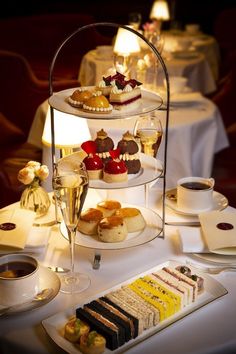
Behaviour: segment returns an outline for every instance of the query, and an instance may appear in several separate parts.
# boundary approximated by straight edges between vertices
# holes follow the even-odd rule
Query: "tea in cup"
[[[212,208],[213,198],[213,190],[215,182],[213,178],[193,177],[186,177],[181,179],[177,183],[177,206],[179,210],[194,212],[204,211],[208,210]]]
[[[38,292],[39,288],[39,268],[38,261],[34,258],[30,256],[22,254],[8,254],[0,257],[0,304],[4,306],[11,306],[17,304],[23,303],[28,300],[34,297],[34,295]]]

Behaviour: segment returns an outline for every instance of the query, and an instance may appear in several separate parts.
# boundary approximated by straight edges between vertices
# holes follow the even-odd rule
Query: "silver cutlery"
[[[22,303],[17,304],[0,309],[0,316],[1,316],[19,308],[20,308],[23,306],[28,305],[35,302],[41,302],[46,300],[50,298],[53,292],[53,289],[51,288],[46,288],[41,291],[41,292],[36,294],[33,299],[31,299]]]
[[[198,269],[203,272],[205,272],[211,274],[218,274],[225,271],[231,271],[235,272],[236,270],[236,266],[220,266],[212,267],[204,266],[189,262],[190,261],[186,261],[186,265],[192,266],[197,269]]]
[[[174,221],[172,222],[165,222],[165,225],[174,226],[198,226],[198,227],[200,226],[200,222],[198,221]]]

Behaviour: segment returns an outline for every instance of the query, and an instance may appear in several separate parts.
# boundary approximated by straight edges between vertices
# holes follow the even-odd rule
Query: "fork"
[[[225,266],[209,267],[200,265],[186,261],[186,264],[195,267],[197,269],[202,270],[200,271],[205,272],[211,274],[218,274],[225,271],[230,271],[235,272],[236,270],[236,266]]]

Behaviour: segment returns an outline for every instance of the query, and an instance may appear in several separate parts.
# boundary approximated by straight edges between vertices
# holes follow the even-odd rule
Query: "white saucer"
[[[18,306],[14,309],[10,310],[7,314],[8,315],[14,315],[27,311],[34,310],[50,302],[58,293],[60,289],[60,280],[56,273],[52,271],[46,267],[40,265],[39,270],[39,292],[43,290],[43,289],[50,288],[53,290],[52,293],[50,297],[43,301],[35,301],[27,304],[23,304],[20,306]],[[3,308],[2,305],[1,308]]]
[[[214,264],[220,266],[236,266],[236,256],[226,255],[217,254],[213,253],[194,253],[191,255],[195,258],[200,259],[208,263]],[[188,255],[190,255],[189,253]]]
[[[201,210],[187,210],[179,209],[177,206],[177,190],[176,188],[166,192],[165,197],[165,205],[174,211],[179,214],[186,215],[196,216],[200,213],[206,211],[211,211],[216,210],[220,211],[224,209],[228,206],[228,199],[223,195],[218,192],[214,191],[213,192],[213,202],[211,207],[206,210],[207,209]]]

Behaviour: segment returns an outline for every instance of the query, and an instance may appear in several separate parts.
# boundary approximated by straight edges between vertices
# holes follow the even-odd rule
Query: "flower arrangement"
[[[36,161],[29,161],[25,166],[25,167],[18,172],[18,177],[17,177],[19,181],[26,185],[28,185],[36,182],[37,183],[44,180],[48,177],[49,173],[49,170],[47,166],[40,163]]]
[[[28,209],[36,212],[37,217],[40,217],[46,214],[50,206],[50,199],[47,192],[40,186],[40,182],[45,180],[49,174],[49,170],[47,166],[40,163],[36,161],[29,161],[25,166],[25,167],[20,170],[17,177],[20,182],[27,186],[23,192],[21,197],[20,204],[21,208]]]

